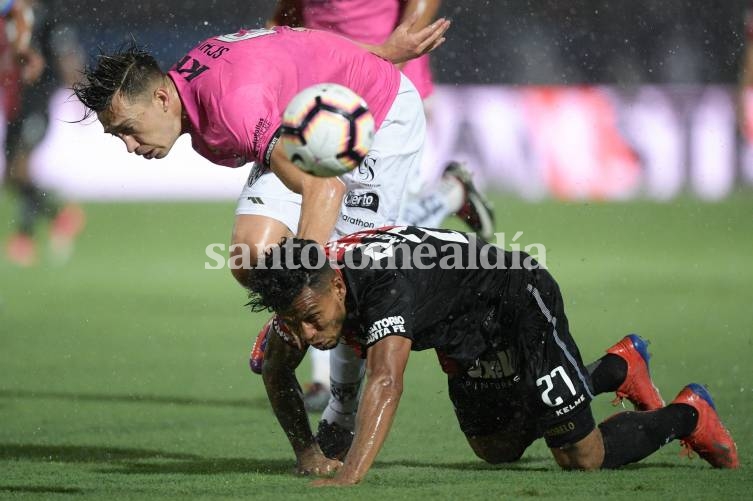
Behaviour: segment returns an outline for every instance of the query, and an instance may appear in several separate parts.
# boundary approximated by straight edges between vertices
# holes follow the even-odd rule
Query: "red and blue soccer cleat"
[[[255,341],[249,356],[249,363],[251,371],[257,374],[261,374],[263,365],[264,355],[268,339],[268,334],[275,317],[272,317],[263,327],[258,334]]]
[[[676,404],[684,404],[692,406],[698,413],[698,420],[694,431],[689,435],[681,440],[682,445],[688,450],[688,457],[691,449],[716,468],[739,468],[739,460],[736,445],[730,433],[724,426],[720,420],[711,396],[705,387],[694,383],[686,386],[671,403]]]
[[[257,374],[261,374],[261,370],[264,363],[264,352],[267,348],[267,344],[270,334],[274,334],[281,337],[284,342],[291,344],[295,344],[292,335],[285,324],[278,315],[273,315],[261,329],[254,342],[254,346],[251,350],[251,355],[248,362],[251,367],[251,370]]]
[[[612,402],[616,405],[626,398],[632,403],[636,410],[642,411],[655,410],[664,407],[665,404],[658,390],[654,385],[650,377],[649,364],[648,342],[636,334],[629,334],[613,346],[606,350],[610,354],[617,355],[627,362],[627,374],[625,380],[616,392],[616,399]]]
[[[295,338],[287,326],[278,315],[273,315],[267,323],[262,328],[257,336],[250,354],[249,364],[252,371],[257,374],[261,374],[263,365],[264,355],[270,334],[274,334],[278,336],[287,343],[293,346],[296,346]]]

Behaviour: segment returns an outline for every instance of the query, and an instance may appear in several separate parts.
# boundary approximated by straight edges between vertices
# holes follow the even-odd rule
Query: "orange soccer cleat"
[[[682,444],[688,451],[688,457],[691,449],[716,468],[739,468],[739,460],[736,445],[730,433],[724,426],[719,418],[713,401],[708,391],[703,386],[694,383],[686,386],[671,403],[676,404],[684,404],[692,406],[698,413],[698,419],[694,432],[680,440]]]
[[[54,257],[59,262],[65,262],[71,257],[73,250],[75,240],[84,229],[86,222],[85,214],[81,207],[75,204],[68,204],[60,210],[54,219],[51,224],[49,244]]]
[[[8,260],[14,264],[21,267],[28,267],[33,266],[36,262],[36,245],[34,239],[29,235],[22,233],[16,233],[10,237],[6,244],[6,255]]]
[[[627,374],[625,380],[616,392],[616,399],[612,402],[616,405],[626,398],[632,403],[636,410],[642,411],[655,410],[664,407],[665,404],[658,390],[654,385],[651,379],[649,369],[649,362],[650,356],[647,350],[648,342],[636,334],[630,334],[608,349],[607,353],[619,356],[627,362]]]

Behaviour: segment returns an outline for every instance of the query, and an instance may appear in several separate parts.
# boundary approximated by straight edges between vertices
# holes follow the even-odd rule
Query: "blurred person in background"
[[[434,21],[442,0],[387,0],[379,2],[368,0],[278,0],[273,16],[268,25],[280,25],[330,31],[362,43],[377,45],[385,42],[395,28],[412,16],[418,16],[412,30],[419,30]],[[473,186],[470,173],[458,162],[450,162],[444,169],[441,177],[433,188],[428,181],[432,176],[425,172],[409,181],[408,196],[421,202],[408,205],[408,211],[403,219],[411,224],[427,227],[439,227],[447,216],[455,214],[485,239],[490,239],[494,230],[494,214],[481,194]],[[331,384],[336,387],[332,395],[356,395],[361,378],[359,369],[343,370],[331,367],[331,356],[337,364],[336,355],[315,349],[311,350],[312,379],[303,399],[308,410],[318,412],[326,408],[330,398]],[[427,118],[430,119],[430,98],[434,90],[428,53],[420,57],[397,65],[415,86],[424,102]],[[326,423],[344,410],[326,412],[323,419]],[[427,142],[425,151],[431,148],[431,144]],[[259,335],[266,336],[266,328]]]
[[[741,166],[743,174],[748,182],[753,182],[753,1],[749,1],[744,16],[744,44],[739,73],[739,77],[736,100],[736,109],[738,132],[742,139],[741,160]]]
[[[6,245],[7,260],[20,266],[32,266],[37,260],[35,230],[41,219],[51,219],[49,242],[55,260],[65,260],[70,256],[75,238],[83,230],[85,219],[82,209],[74,204],[62,204],[49,192],[36,185],[30,171],[30,154],[44,136],[47,127],[49,98],[56,85],[56,70],[63,69],[68,79],[79,66],[71,66],[70,61],[57,59],[64,46],[58,44],[61,32],[70,28],[58,26],[47,5],[39,1],[23,0],[5,0],[0,5],[2,16],[0,20],[0,69],[3,85],[3,109],[6,119],[5,156],[6,160],[5,177],[8,186],[15,191],[18,201],[18,214],[14,222],[15,228]]]
[[[744,46],[740,68],[739,76],[738,99],[738,122],[739,130],[743,138],[750,142],[753,142],[753,1],[750,1],[745,12],[744,25]]]

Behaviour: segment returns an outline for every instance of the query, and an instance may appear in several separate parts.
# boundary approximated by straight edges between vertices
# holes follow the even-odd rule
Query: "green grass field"
[[[365,481],[358,487],[325,492],[308,488],[308,479],[292,475],[293,455],[269,408],[260,378],[248,372],[247,356],[251,341],[266,317],[244,311],[244,296],[226,271],[204,270],[206,245],[229,240],[234,204],[89,204],[89,225],[72,260],[65,267],[44,263],[33,269],[17,269],[0,262],[0,498],[61,499],[349,499],[616,498],[749,499],[753,486],[753,369],[752,301],[753,291],[753,195],[742,193],[723,203],[703,204],[685,199],[669,204],[639,203],[599,204],[549,202],[533,204],[497,197],[498,225],[509,237],[522,230],[521,244],[544,243],[548,266],[560,282],[574,335],[587,363],[627,332],[637,332],[652,340],[654,379],[668,401],[688,381],[707,383],[740,449],[742,468],[737,471],[713,471],[703,460],[681,458],[677,441],[641,463],[614,472],[568,473],[559,471],[543,443],[535,443],[517,465],[493,467],[476,459],[458,429],[434,353],[416,353],[409,364],[406,389],[392,433]],[[614,412],[605,394],[593,405],[598,420]],[[0,214],[10,220],[10,203],[6,195],[0,201]],[[0,229],[3,240],[11,223]]]

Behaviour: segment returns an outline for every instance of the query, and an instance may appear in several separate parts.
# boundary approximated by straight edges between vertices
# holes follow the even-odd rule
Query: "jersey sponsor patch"
[[[362,192],[350,191],[346,196],[344,202],[346,207],[366,209],[376,213],[378,211],[380,199],[378,194],[374,192]]]
[[[341,220],[352,225],[358,226],[366,228],[375,228],[375,223],[371,221],[364,220],[360,218],[349,216],[345,214],[341,214]]]
[[[254,151],[258,151],[260,142],[261,139],[271,126],[271,122],[265,118],[260,118],[257,122],[254,129],[252,143],[252,147]]]
[[[374,180],[375,176],[375,168],[377,160],[374,156],[367,156],[357,168],[358,177],[359,181],[364,182],[370,182]]]
[[[405,321],[403,316],[400,315],[396,316],[391,316],[383,318],[372,323],[367,333],[366,344],[370,345],[388,335],[398,333],[405,333]]]
[[[280,137],[280,129],[278,129],[270,140],[265,153],[264,156],[263,164],[265,167],[269,167],[271,163],[271,158],[273,150]]]
[[[252,187],[266,170],[264,167],[257,163],[255,163],[252,167],[250,171],[249,176],[247,180],[247,185],[249,188]]]

